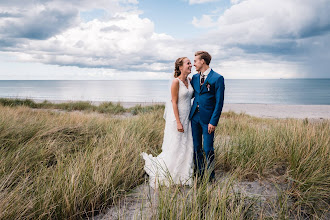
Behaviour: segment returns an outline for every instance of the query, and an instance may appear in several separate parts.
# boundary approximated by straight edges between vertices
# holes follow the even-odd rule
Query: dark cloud
[[[9,17],[14,18],[22,17],[22,15],[14,13],[6,12],[0,12],[0,18],[11,18]]]
[[[329,24],[327,24],[323,26],[321,26],[317,24],[315,24],[311,26],[306,27],[300,31],[299,36],[299,38],[306,38],[311,37],[324,35],[329,33],[330,31],[330,16],[329,18]]]
[[[329,64],[330,56],[330,33],[327,34],[322,36],[318,36],[306,39],[304,39],[301,43],[306,48],[306,53],[305,53],[301,55],[304,59],[303,64],[303,71],[307,76],[316,78],[320,78],[329,77],[330,75],[330,62]]]
[[[299,48],[296,41],[292,40],[287,40],[289,41],[275,42],[267,44],[243,44],[229,45],[232,46],[237,47],[243,50],[244,52],[252,54],[256,54],[260,53],[265,54],[272,54],[276,56],[283,55],[288,55],[299,54],[302,48]]]
[[[58,57],[52,55],[52,57],[48,60],[44,59],[41,55],[40,57],[34,56],[35,61],[39,61],[43,63],[54,65],[63,66],[75,66],[81,68],[95,68],[116,69],[122,71],[144,71],[161,72],[166,71],[171,72],[173,68],[173,61],[158,60],[155,58],[149,60],[139,59],[134,60],[130,59],[130,62],[122,63],[121,60],[115,57],[93,57],[93,62],[89,62],[85,59],[76,59],[76,57],[71,57],[70,61],[61,60],[56,58]],[[156,69],[151,66],[151,64],[159,65],[163,65],[166,69]],[[99,62],[103,62],[106,64],[99,64]]]
[[[14,51],[14,48],[20,41],[16,39],[6,38],[0,38],[0,50],[3,51]]]
[[[0,27],[1,33],[4,33],[5,36],[15,38],[22,38],[42,40],[49,38],[55,35],[60,33],[73,25],[77,22],[78,10],[67,10],[49,9],[45,9],[32,16],[27,15],[19,19],[7,21],[3,27]]]

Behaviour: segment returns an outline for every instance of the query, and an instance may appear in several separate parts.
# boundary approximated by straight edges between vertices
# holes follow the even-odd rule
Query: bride
[[[162,152],[156,157],[154,157],[150,154],[143,153],[141,154],[145,162],[144,168],[149,177],[149,183],[152,188],[157,188],[159,184],[168,186],[172,184],[192,185],[193,165],[193,141],[192,137],[191,124],[189,120],[189,116],[191,105],[191,98],[194,91],[187,76],[191,73],[192,64],[187,57],[181,57],[176,60],[175,65],[174,78],[171,85],[171,103],[169,100],[166,106],[164,116],[166,122],[164,132],[164,137],[162,147]]]

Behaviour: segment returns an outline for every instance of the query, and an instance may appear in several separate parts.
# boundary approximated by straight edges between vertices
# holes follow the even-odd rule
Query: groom
[[[193,75],[191,82],[194,89],[194,100],[189,117],[191,121],[193,138],[195,171],[196,175],[200,177],[203,177],[206,164],[207,168],[210,181],[214,181],[215,172],[214,174],[214,132],[219,120],[222,111],[224,99],[224,92],[225,88],[223,76],[213,71],[209,66],[211,59],[211,55],[205,51],[199,51],[195,53],[194,65],[198,74]],[[205,162],[204,156],[206,159],[206,163]]]

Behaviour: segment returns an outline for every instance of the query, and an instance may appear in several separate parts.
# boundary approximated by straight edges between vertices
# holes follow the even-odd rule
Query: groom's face
[[[196,56],[195,55],[194,61],[194,65],[196,69],[197,72],[200,72],[203,65],[203,62],[204,60],[200,58],[200,55]]]

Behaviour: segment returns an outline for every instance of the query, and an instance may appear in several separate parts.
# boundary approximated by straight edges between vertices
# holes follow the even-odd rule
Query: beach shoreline
[[[223,108],[224,112],[232,111],[236,113],[245,113],[252,116],[264,118],[294,118],[303,119],[307,118],[312,119],[330,119],[330,105],[291,105],[269,104],[225,104]]]
[[[264,118],[294,118],[303,119],[307,118],[312,119],[330,119],[330,105],[298,105],[276,104],[243,104],[225,103],[223,108],[223,112],[227,112],[231,111],[237,113],[244,113],[252,116]],[[129,108],[133,107],[137,105],[145,106],[156,105],[164,105],[164,102],[112,102],[121,104],[125,108]],[[53,103],[77,102],[74,100],[46,100]],[[97,106],[104,101],[90,101],[92,104]],[[35,99],[33,100],[39,103],[45,100],[40,100]]]

